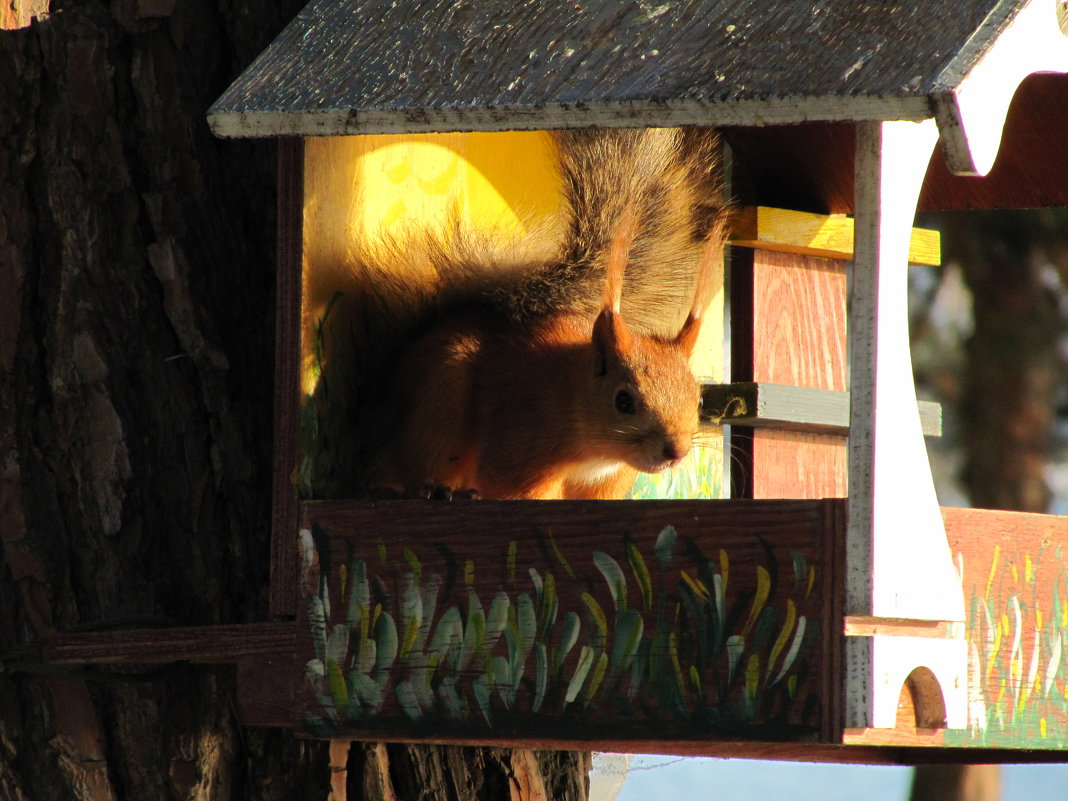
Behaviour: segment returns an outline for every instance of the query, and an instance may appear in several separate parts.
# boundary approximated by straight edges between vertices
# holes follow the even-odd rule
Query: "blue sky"
[[[653,799],[684,799],[688,801],[879,801],[907,801],[912,769],[901,767],[812,764],[748,760],[636,756],[616,801],[649,801]],[[1028,801],[1068,798],[1068,765],[1009,765],[1004,767],[1002,801]]]

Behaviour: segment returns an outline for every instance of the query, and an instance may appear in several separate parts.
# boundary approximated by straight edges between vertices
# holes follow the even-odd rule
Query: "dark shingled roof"
[[[313,0],[209,110],[210,121],[219,135],[255,136],[531,128],[596,125],[761,125],[815,120],[920,119],[932,116],[929,98],[953,89],[1020,9],[1026,0],[638,0],[397,0]]]

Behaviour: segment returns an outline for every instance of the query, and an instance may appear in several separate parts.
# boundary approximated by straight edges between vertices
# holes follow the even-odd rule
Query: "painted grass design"
[[[306,723],[312,732],[326,735],[344,728],[385,726],[389,720],[485,731],[566,721],[608,726],[619,733],[655,722],[691,737],[731,732],[751,737],[796,737],[813,732],[818,724],[818,702],[806,683],[809,651],[818,640],[818,621],[800,611],[809,607],[817,572],[801,553],[792,550],[786,564],[775,564],[771,548],[763,546],[766,559],[746,580],[733,574],[730,555],[722,549],[710,559],[666,525],[646,554],[626,539],[614,554],[593,550],[584,581],[550,537],[541,569],[516,565],[516,542],[502,551],[505,579],[494,593],[476,591],[476,570],[501,570],[444,553],[445,576],[439,547],[432,569],[419,553],[378,542],[376,558],[354,558],[330,570],[329,537],[322,531],[302,531],[303,577],[312,644],[304,675],[310,692]],[[331,598],[341,599],[340,609],[331,608]]]
[[[969,731],[948,733],[956,745],[1046,748],[1068,747],[1068,573],[1063,565],[1061,545],[1039,549],[1038,554],[1007,554],[995,545],[988,572],[978,578],[970,597],[967,626],[969,645]],[[963,559],[958,555],[958,568],[963,576]],[[1046,575],[1041,581],[1038,575],[1040,565]]]
[[[678,468],[654,474],[640,473],[628,497],[636,500],[659,499],[718,499],[722,497],[723,455],[723,445],[714,446],[696,446]]]

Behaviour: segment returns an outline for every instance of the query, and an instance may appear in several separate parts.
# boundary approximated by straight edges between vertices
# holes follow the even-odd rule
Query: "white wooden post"
[[[917,408],[908,336],[907,283],[908,244],[919,193],[938,131],[933,120],[922,122],[865,122],[857,124],[855,259],[850,275],[849,322],[851,421],[849,444],[849,504],[846,600],[847,625],[858,620],[870,623],[910,620],[960,622],[964,620],[963,595],[950,553],[930,471]],[[886,636],[849,636],[846,643],[847,675],[846,727],[893,728],[899,691],[914,667],[926,666],[938,677],[951,727],[966,724],[966,645],[964,640]]]

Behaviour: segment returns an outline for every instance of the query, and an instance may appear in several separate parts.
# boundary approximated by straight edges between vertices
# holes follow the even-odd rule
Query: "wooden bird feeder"
[[[923,440],[939,428],[938,409],[917,405],[909,350],[906,285],[908,263],[938,263],[938,235],[911,228],[916,210],[1068,205],[1068,165],[1062,147],[1068,109],[1068,17],[1063,0],[966,0],[953,4],[835,0],[814,4],[691,2],[360,2],[313,1],[209,110],[217,136],[277,138],[280,181],[272,621],[256,625],[57,637],[49,652],[54,661],[235,661],[244,723],[293,726],[310,736],[847,761],[1055,759],[1068,744],[1068,626],[1059,558],[1068,541],[1068,519],[938,507]],[[744,207],[734,233],[730,271],[731,371],[705,386],[705,412],[732,426],[733,499],[594,502],[307,501],[299,495],[303,273],[329,261],[367,213],[380,223],[395,212],[413,161],[390,167],[386,146],[420,141],[458,161],[429,161],[423,178],[448,182],[457,162],[509,209],[509,170],[491,166],[500,148],[531,158],[538,131],[569,127],[717,127],[733,153],[732,192]]]

